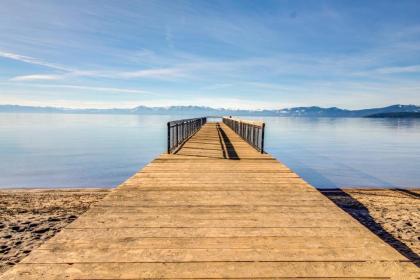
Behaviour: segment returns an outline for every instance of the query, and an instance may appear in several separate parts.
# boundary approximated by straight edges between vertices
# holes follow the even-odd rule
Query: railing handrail
[[[173,126],[178,124],[192,122],[203,118],[192,118],[190,119],[185,119],[170,121],[167,123],[171,126]]]
[[[182,144],[199,130],[207,121],[207,117],[203,117],[199,118],[185,119],[170,121],[167,124],[167,153],[175,152]]]
[[[256,126],[263,127],[261,126],[265,125],[265,123],[261,121],[246,120],[242,119],[226,117],[224,117],[221,119],[225,118],[235,121],[251,125]]]
[[[222,117],[223,122],[228,126],[243,139],[256,149],[262,153],[264,153],[264,149],[265,127],[265,123],[261,121],[256,121],[237,119],[229,117]]]

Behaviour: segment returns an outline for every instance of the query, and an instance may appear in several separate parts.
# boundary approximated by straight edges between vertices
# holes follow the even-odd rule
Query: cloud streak
[[[383,74],[387,74],[406,73],[416,73],[420,72],[420,65],[413,65],[411,66],[392,67],[387,67],[376,69],[376,72]]]
[[[164,79],[168,78],[185,77],[186,75],[186,69],[180,68],[161,68],[159,69],[148,69],[136,71],[127,72],[115,73],[111,76],[115,76],[123,78],[149,78]]]
[[[7,83],[0,83],[1,84],[11,86],[22,86],[26,87],[29,86],[33,88],[44,88],[49,89],[47,88],[58,89],[68,89],[83,90],[100,92],[121,93],[143,94],[150,95],[154,95],[154,93],[150,91],[139,89],[128,88],[116,87],[109,87],[87,86],[83,85],[61,84],[49,84],[29,83],[31,84],[25,83],[24,84],[18,83],[11,83],[5,82]]]
[[[34,86],[48,88],[59,88],[74,89],[85,90],[96,91],[105,92],[122,93],[126,93],[145,94],[152,94],[151,92],[143,90],[135,89],[122,88],[112,87],[101,87],[89,86],[73,85],[69,85],[66,84],[62,85],[32,85]]]
[[[18,54],[10,52],[0,51],[0,57],[1,57],[30,64],[32,64],[46,67],[58,70],[67,71],[72,71],[72,69],[56,64],[51,63],[35,58],[28,56]]]
[[[29,75],[17,76],[10,79],[12,81],[44,81],[59,80],[63,78],[63,76],[57,75],[38,74],[33,74],[35,75]]]
[[[38,65],[57,70],[64,71],[60,74],[36,74],[15,76],[10,79],[12,81],[16,81],[57,80],[74,77],[106,78],[119,79],[134,79],[138,78],[159,79],[171,79],[185,77],[188,75],[185,73],[189,71],[188,67],[181,66],[164,68],[154,68],[130,71],[118,70],[120,71],[112,70],[82,70],[51,63],[35,58],[10,52],[4,52],[0,51],[0,57],[2,57],[30,64]]]

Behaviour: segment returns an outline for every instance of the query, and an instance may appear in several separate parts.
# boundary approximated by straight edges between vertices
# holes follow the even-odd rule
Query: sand
[[[18,262],[36,248],[78,217],[94,203],[101,199],[108,193],[110,189],[73,189],[33,190],[22,189],[18,190],[0,190],[0,274]],[[384,240],[418,265],[420,265],[420,189],[404,190],[364,189],[325,190],[323,192],[326,196]]]
[[[53,236],[83,213],[94,203],[101,199],[110,191],[106,189],[62,189],[48,190],[34,189],[30,190],[26,189],[20,189],[18,190],[0,190],[0,274],[18,262],[27,255],[34,249]]]
[[[344,210],[355,218],[378,236],[420,267],[420,188],[404,190],[402,189],[350,189],[323,191],[322,192]]]

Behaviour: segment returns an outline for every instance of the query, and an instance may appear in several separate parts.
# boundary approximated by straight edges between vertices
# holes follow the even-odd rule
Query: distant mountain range
[[[228,115],[237,116],[273,116],[296,117],[365,117],[378,114],[401,113],[420,113],[420,106],[412,105],[394,105],[386,107],[356,110],[348,110],[335,107],[323,108],[315,106],[309,107],[298,107],[274,110],[247,110],[221,109],[199,106],[181,106],[159,107],[152,107],[140,106],[130,109],[74,109],[54,107],[38,107],[14,105],[0,105],[0,112],[19,113],[56,113],[79,114],[119,114],[158,115],[183,115],[206,116],[224,116]]]

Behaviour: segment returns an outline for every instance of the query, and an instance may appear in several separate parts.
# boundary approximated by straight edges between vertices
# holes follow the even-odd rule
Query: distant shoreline
[[[380,113],[367,116],[365,117],[368,118],[420,118],[420,112],[394,112],[392,113]]]

